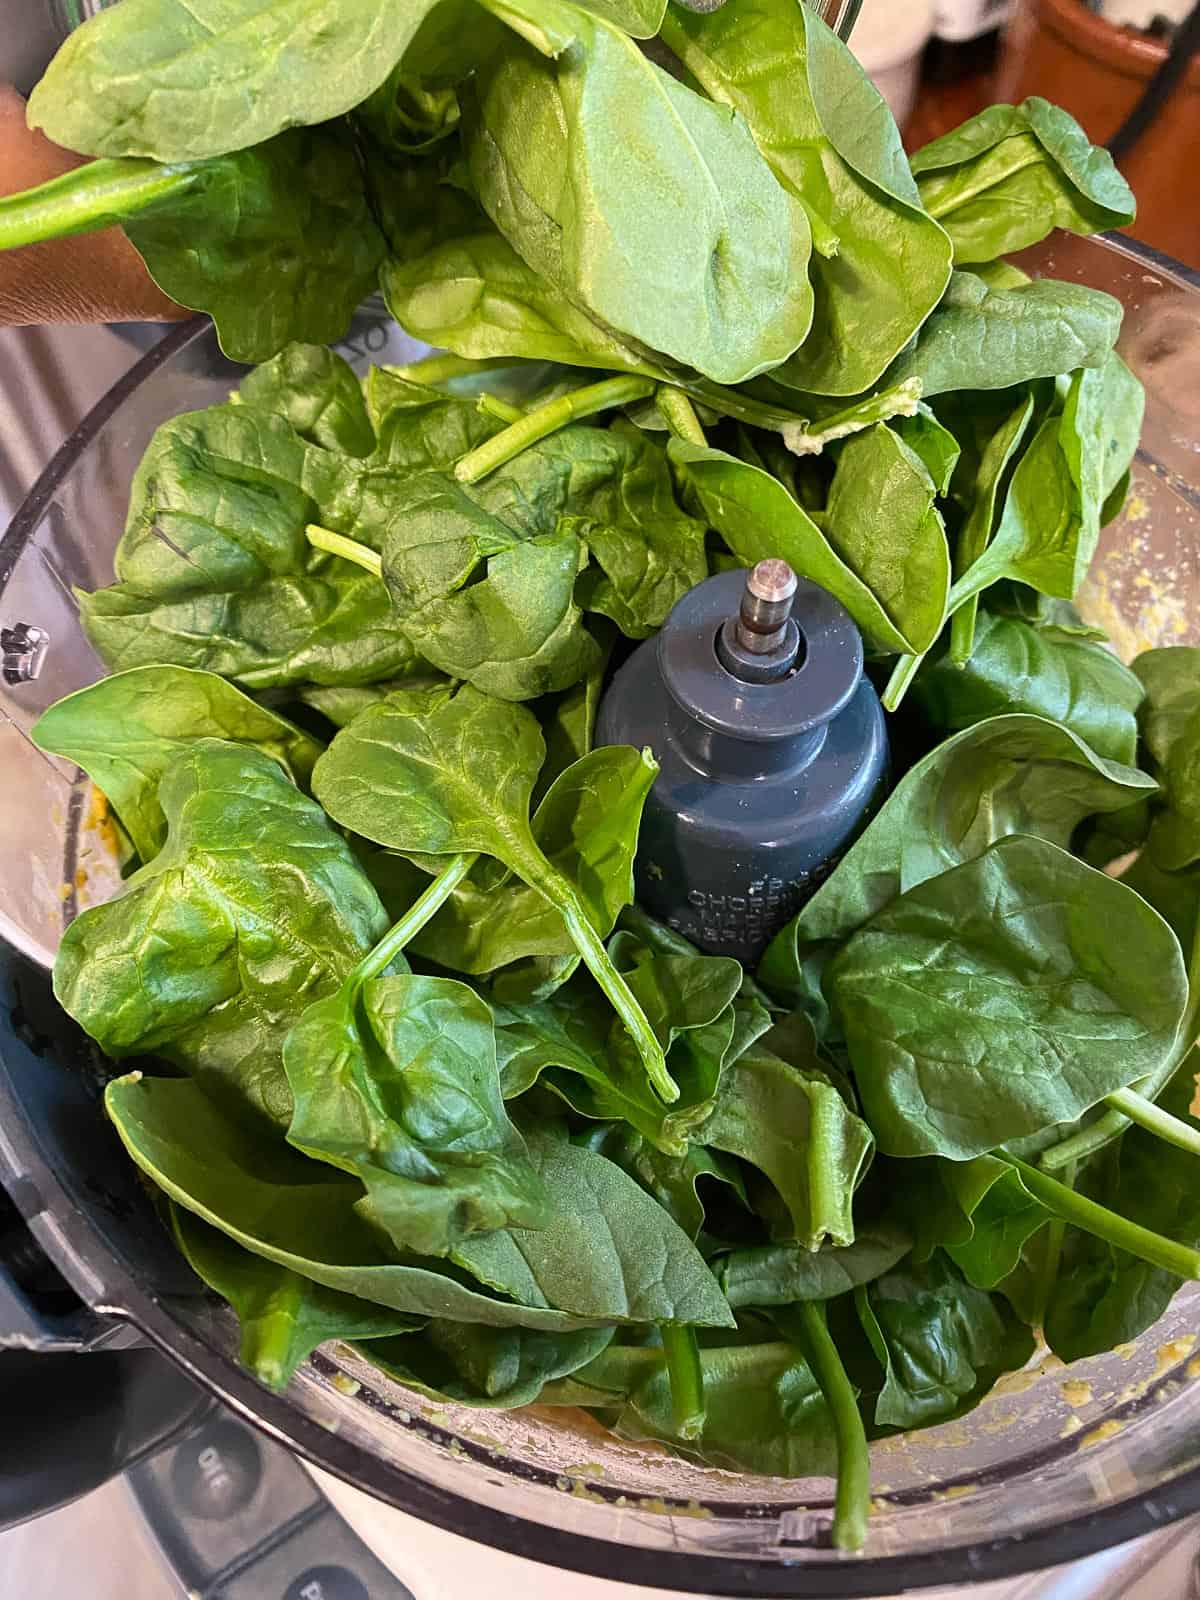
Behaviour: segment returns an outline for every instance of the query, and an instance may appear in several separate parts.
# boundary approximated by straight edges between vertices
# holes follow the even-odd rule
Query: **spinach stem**
[[[1200,1128],[1194,1127],[1161,1108],[1132,1088],[1124,1088],[1113,1092],[1105,1097],[1106,1104],[1149,1132],[1166,1142],[1192,1154],[1200,1155]]]
[[[493,472],[539,441],[579,419],[649,396],[656,387],[654,380],[622,375],[586,386],[554,399],[524,415],[510,426],[463,456],[455,466],[455,476],[461,483],[472,484]]]
[[[394,958],[431,919],[471,870],[478,858],[478,852],[468,852],[451,857],[448,863],[377,945],[367,954],[351,973],[349,981],[356,984],[369,980],[383,973]]]
[[[378,577],[382,578],[382,560],[380,555],[366,546],[343,535],[314,524],[306,526],[306,537],[312,546],[351,561]]]
[[[985,175],[977,178],[975,182],[949,188],[940,204],[937,200],[925,204],[926,212],[936,220],[948,215],[995,187],[996,181],[994,177]],[[1005,179],[1026,168],[1040,163],[1044,158],[1035,140],[1030,134],[1030,148],[1023,159],[1005,171]]]
[[[505,401],[498,396],[485,392],[479,396],[477,403],[479,411],[509,424],[519,421],[526,413],[519,407]]]
[[[664,383],[658,387],[655,396],[656,407],[665,421],[670,433],[676,437],[702,447],[706,446],[707,438],[690,401],[682,391]]]
[[[987,496],[976,499],[971,512],[961,530],[955,554],[955,580],[960,582],[983,555],[989,541],[992,506]],[[965,667],[972,653],[979,605],[980,591],[976,589],[952,609],[949,654],[950,663],[958,667]],[[985,507],[987,515],[981,514]]]
[[[901,655],[897,660],[881,698],[884,708],[890,712],[895,712],[898,708],[925,656],[923,653]]]
[[[663,1049],[633,993],[609,956],[573,884],[534,846],[536,858],[517,860],[515,853],[506,863],[526,882],[537,889],[559,910],[571,939],[588,969],[610,1001],[635,1044],[651,1083],[665,1103],[678,1101],[680,1091],[667,1070]]]
[[[138,158],[99,159],[36,187],[0,198],[0,250],[40,241],[88,233],[156,209],[160,201],[174,201],[197,186],[203,177],[201,163],[162,164]]]
[[[1194,931],[1188,967],[1188,999],[1174,1047],[1162,1065],[1151,1075],[1116,1093],[1137,1095],[1142,1102],[1150,1106],[1164,1090],[1195,1044],[1200,1026],[1200,917]],[[1105,1098],[1110,1109],[1093,1123],[1042,1153],[1038,1163],[1044,1171],[1054,1172],[1095,1154],[1124,1133],[1132,1120],[1112,1094]],[[1149,1128],[1154,1132],[1166,1137],[1158,1128]],[[1180,1146],[1191,1149],[1191,1144]],[[1173,1138],[1169,1142],[1180,1143]]]
[[[1042,1255],[1039,1263],[1035,1291],[1036,1311],[1034,1322],[1036,1326],[1044,1327],[1046,1310],[1056,1281],[1067,1224],[1060,1215],[1054,1214],[1045,1226]],[[1076,1166],[1073,1162],[1064,1172],[1061,1180],[1065,1186],[1074,1189]]]
[[[837,1450],[838,1469],[832,1532],[834,1545],[841,1550],[858,1551],[865,1545],[870,1507],[869,1456],[865,1429],[854,1391],[828,1328],[823,1303],[805,1300],[795,1307],[803,1333],[809,1361],[833,1419]]]
[[[660,1331],[670,1384],[674,1425],[678,1436],[684,1440],[697,1440],[702,1436],[706,1415],[703,1372],[698,1342],[694,1326],[661,1324]]]
[[[1029,1192],[1052,1212],[1066,1222],[1154,1265],[1185,1279],[1200,1279],[1200,1252],[1148,1229],[1079,1194],[1067,1185],[1003,1150],[995,1154],[1017,1170]]]
[[[475,359],[450,353],[443,353],[424,358],[408,365],[383,367],[384,371],[411,382],[432,386],[455,378],[518,365],[518,357],[499,357]]]

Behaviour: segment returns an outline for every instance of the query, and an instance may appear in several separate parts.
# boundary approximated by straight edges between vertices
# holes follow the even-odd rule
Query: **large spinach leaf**
[[[231,1305],[238,1319],[241,1335],[240,1360],[261,1382],[276,1390],[284,1389],[297,1369],[320,1344],[330,1340],[379,1340],[421,1328],[423,1319],[380,1306],[355,1295],[326,1287],[252,1252],[180,1206],[171,1205],[171,1229],[177,1244],[196,1273]]]
[[[972,1284],[985,1289],[995,1288],[1016,1269],[1026,1242],[1050,1218],[1047,1209],[1027,1191],[1018,1172],[1011,1165],[989,1154],[962,1161],[931,1157],[886,1166],[896,1209],[912,1229],[914,1261],[924,1263],[940,1245]]]
[[[1040,628],[1019,619],[985,613],[978,622],[971,656],[964,666],[955,665],[946,654],[928,662],[914,681],[913,694],[932,727],[950,734],[996,715],[1028,712],[1066,727],[1101,757],[1128,765],[1137,765],[1137,709],[1145,693],[1137,677],[1102,644],[1051,628]]]
[[[576,1139],[609,1159],[636,1180],[695,1242],[705,1222],[705,1205],[700,1190],[701,1179],[708,1185],[718,1183],[731,1191],[745,1210],[751,1210],[742,1170],[735,1160],[696,1144],[689,1145],[683,1156],[667,1156],[625,1122],[600,1123]]]
[[[1076,826],[1087,816],[1116,812],[1155,791],[1145,773],[1102,759],[1069,730],[1032,716],[1013,715],[986,720],[948,739],[910,769],[829,878],[769,947],[759,971],[763,981],[782,993],[814,999],[819,993],[819,967],[832,949],[900,894],[978,855],[994,841],[1011,834],[1035,834],[1065,848]]]
[[[1039,97],[1029,97],[1020,106],[993,105],[916,152],[910,162],[924,206],[950,234],[958,263],[986,262],[1040,241],[1056,227],[1087,235],[1132,223],[1136,212],[1135,197],[1105,148],[1091,144],[1081,127],[1069,113]]]
[[[1001,839],[977,857],[902,894],[854,935],[825,970],[825,989],[841,1022],[864,1109],[882,1151],[894,1155],[941,1154],[961,1161],[1057,1123],[1071,1123],[1108,1093],[1154,1072],[1170,1054],[1186,1001],[1187,981],[1179,946],[1171,930],[1137,894],[1044,840],[1019,835]]]
[[[222,1111],[195,1082],[184,1079],[156,1079],[133,1073],[109,1083],[104,1105],[126,1149],[139,1167],[175,1203],[258,1256],[326,1288],[419,1318],[437,1317],[492,1327],[520,1327],[566,1333],[600,1319],[578,1318],[540,1304],[523,1304],[491,1296],[448,1272],[442,1262],[402,1263],[361,1211],[362,1185],[350,1176],[299,1154],[279,1138]]]
[[[1010,288],[992,288],[976,274],[959,270],[911,349],[899,355],[882,380],[890,386],[917,377],[925,399],[947,391],[1000,389],[1103,363],[1114,345],[1123,315],[1120,302],[1098,290],[1045,278]]]
[[[912,1263],[894,1269],[855,1293],[859,1316],[885,1378],[875,1403],[875,1423],[900,1428],[919,1427],[954,1416],[981,1399],[1002,1372],[1020,1369],[1033,1353],[1034,1339],[1029,1330],[1016,1321],[1003,1298],[972,1287],[940,1253],[920,1268]]]
[[[246,746],[201,738],[171,763],[157,791],[168,834],[158,854],[130,878],[120,897],[82,913],[64,933],[55,965],[55,993],[66,1010],[114,1057],[157,1052],[185,1066],[239,1116],[256,1115],[285,1126],[293,1109],[280,1054],[299,1001],[328,995],[386,930],[381,902],[343,839],[315,803],[297,790],[274,759]]]
[[[245,149],[297,124],[322,123],[352,109],[381,84],[423,21],[433,0],[258,0],[127,0],[90,18],[65,41],[30,99],[29,122],[69,149],[101,156],[150,156],[167,163]]]
[[[466,148],[473,183],[488,213],[525,260],[607,324],[721,383],[736,382],[774,366],[796,349],[810,329],[814,303],[806,274],[811,238],[804,209],[776,182],[745,125],[668,75],[613,26],[561,0],[488,0],[487,8],[523,36],[487,62],[478,74],[467,120]],[[640,153],[634,178],[613,160],[613,151],[635,145]]]
[[[503,704],[466,685],[455,693],[448,690],[401,692],[365,712],[338,735],[314,771],[314,791],[340,823],[389,848],[436,855],[478,851],[495,857],[556,907],[578,952],[610,999],[636,1043],[649,1079],[665,1101],[679,1094],[666,1070],[661,1047],[632,994],[600,943],[614,885],[608,882],[597,895],[591,873],[583,883],[573,883],[543,853],[530,831],[529,802],[545,748],[535,717],[521,707]],[[632,874],[622,887],[627,901],[633,898]]]
[[[578,1316],[608,1322],[687,1324],[720,1327],[733,1326],[733,1316],[702,1255],[661,1206],[617,1166],[594,1151],[571,1143],[562,1131],[546,1124],[525,1129],[531,1159],[553,1204],[545,1226],[536,1230],[512,1229],[469,1236],[454,1247],[451,1258],[491,1288],[527,1305],[555,1305]]]
[[[214,738],[253,746],[281,763],[298,783],[306,784],[323,746],[295,725],[257,703],[215,674],[171,666],[148,666],[105,678],[55,703],[34,725],[30,735],[41,749],[77,762],[100,788],[118,816],[143,864],[151,860],[166,839],[167,825],[158,794],[160,780],[196,739]]]
[[[549,1201],[527,1157],[523,1139],[506,1115],[501,1097],[492,1020],[487,1003],[461,982],[412,974],[371,979],[360,986],[352,977],[335,995],[316,1001],[303,1012],[284,1041],[283,1062],[295,1104],[288,1139],[301,1151],[356,1175],[365,1184],[372,1211],[399,1250],[441,1256],[467,1234],[510,1226],[539,1227],[548,1219]]]
[[[939,302],[949,277],[951,249],[947,236],[922,208],[889,108],[843,44],[811,10],[793,0],[750,0],[733,8],[699,13],[672,8],[663,22],[662,37],[710,96],[740,112],[780,183],[803,204],[811,219],[815,247],[811,268],[816,305],[812,333],[795,354],[772,374],[776,381],[820,394],[852,395],[871,386]]]

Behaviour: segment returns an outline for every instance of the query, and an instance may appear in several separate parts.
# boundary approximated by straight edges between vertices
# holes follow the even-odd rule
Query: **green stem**
[[[1149,1132],[1166,1142],[1192,1154],[1200,1155],[1200,1129],[1192,1126],[1159,1107],[1132,1088],[1124,1088],[1113,1092],[1105,1097],[1106,1104]]]
[[[161,201],[176,201],[202,182],[203,164],[163,165],[154,161],[122,158],[97,160],[34,188],[0,198],[0,249],[8,249],[39,241],[89,233],[156,209]]]
[[[987,516],[979,514],[979,504],[975,506],[961,529],[955,556],[955,578],[960,581],[981,557],[986,548],[990,531],[991,502],[987,501]],[[951,664],[964,668],[972,655],[980,594],[980,590],[974,590],[952,611],[949,653]]]
[[[524,414],[519,420],[460,459],[455,468],[455,476],[461,482],[471,485],[496,470],[537,442],[581,418],[649,396],[656,387],[654,380],[623,376],[609,379],[572,391]]]
[[[660,1331],[670,1385],[674,1425],[679,1439],[696,1440],[702,1436],[706,1417],[703,1373],[698,1342],[694,1326],[661,1324]]]
[[[865,1545],[870,1507],[869,1456],[865,1430],[854,1391],[827,1326],[824,1307],[820,1302],[799,1302],[796,1309],[805,1338],[809,1360],[833,1420],[837,1449],[838,1470],[832,1533],[836,1548],[858,1552]]]
[[[941,202],[925,203],[925,210],[937,220],[950,214],[996,186],[996,177],[983,175],[975,183],[952,188]],[[1040,149],[1030,135],[1032,147],[1021,161],[1007,170],[1004,175],[1005,180],[1021,170],[1040,163],[1043,159]]]
[[[479,411],[486,415],[490,415],[507,424],[511,424],[521,419],[526,413],[520,408],[490,393],[480,394],[477,404]]]
[[[478,858],[477,851],[452,856],[448,863],[377,945],[363,959],[351,973],[349,981],[358,985],[382,974],[393,960],[431,919],[471,870]]]
[[[1155,1073],[1116,1094],[1122,1096],[1133,1094],[1150,1106],[1163,1091],[1196,1042],[1200,1021],[1200,918],[1197,919],[1188,966],[1188,998],[1174,1048]],[[1133,1120],[1113,1095],[1105,1097],[1110,1109],[1088,1126],[1041,1154],[1039,1164],[1044,1171],[1053,1172],[1090,1157],[1122,1135]],[[1149,1128],[1150,1132],[1162,1132],[1157,1128]],[[1173,1137],[1169,1142],[1178,1143]]]
[[[1142,1226],[1077,1193],[1071,1188],[1005,1151],[999,1150],[994,1153],[1017,1170],[1029,1192],[1053,1213],[1066,1222],[1154,1265],[1185,1279],[1200,1279],[1200,1251],[1179,1243]]]
[[[378,577],[382,578],[382,559],[378,553],[348,537],[314,524],[306,526],[306,537],[312,546],[351,561]]]
[[[707,438],[689,399],[682,391],[664,383],[658,387],[655,397],[655,403],[669,430],[674,436],[702,447],[707,445]]]
[[[1037,1280],[1035,1288],[1036,1314],[1034,1320],[1036,1326],[1044,1327],[1046,1310],[1056,1281],[1067,1224],[1063,1218],[1056,1213],[1045,1226],[1043,1253],[1039,1263]],[[1062,1181],[1066,1187],[1074,1189],[1076,1167],[1073,1162],[1063,1174]]]
[[[539,891],[559,910],[571,939],[588,969],[610,1001],[636,1046],[650,1082],[662,1099],[669,1104],[678,1100],[680,1091],[667,1070],[664,1052],[636,998],[613,963],[593,925],[573,884],[538,851],[536,860],[519,861],[514,857],[506,862],[521,878]]]
[[[923,652],[919,654],[901,655],[897,660],[881,698],[884,708],[890,712],[895,712],[898,708],[925,656]]]
[[[384,370],[408,381],[434,386],[460,376],[470,375],[513,366],[519,364],[514,357],[502,357],[474,359],[449,353],[444,353],[424,358],[414,363],[402,366],[385,367]]]

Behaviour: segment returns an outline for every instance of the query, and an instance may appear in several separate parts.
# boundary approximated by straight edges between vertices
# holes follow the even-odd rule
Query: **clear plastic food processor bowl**
[[[88,1122],[80,1161],[58,1175],[59,1226],[109,1302],[234,1406],[312,1460],[375,1495],[442,1526],[561,1567],[706,1595],[862,1595],[996,1577],[1068,1560],[1200,1508],[1200,1305],[1194,1292],[1180,1293],[1164,1320],[1133,1347],[1064,1369],[1051,1357],[1007,1379],[966,1419],[872,1446],[874,1514],[866,1553],[843,1556],[828,1546],[831,1482],[751,1477],[691,1466],[655,1448],[617,1442],[583,1414],[441,1408],[400,1389],[342,1348],[326,1347],[302,1370],[284,1398],[268,1394],[238,1368],[233,1320],[167,1270],[168,1251],[149,1250],[146,1201],[112,1149],[93,1096],[71,1115]],[[208,330],[189,323],[141,360],[62,447],[0,544],[0,625],[42,628],[49,638],[36,680],[0,686],[1,934],[35,962],[48,967],[66,921],[116,888],[115,863],[83,773],[34,749],[26,734],[42,709],[103,671],[80,631],[72,588],[107,584],[133,472],[155,427],[168,416],[223,399],[239,374],[219,354]],[[1200,294],[1194,277],[1127,241],[1056,238],[1024,257],[1031,271],[1078,280],[1116,294],[1127,308],[1121,350],[1148,388],[1146,426],[1125,514],[1105,531],[1081,601],[1126,658],[1153,644],[1200,643]],[[345,351],[353,361],[412,358],[368,311]],[[47,1052],[37,1070],[59,1075],[75,1070],[63,1052]]]

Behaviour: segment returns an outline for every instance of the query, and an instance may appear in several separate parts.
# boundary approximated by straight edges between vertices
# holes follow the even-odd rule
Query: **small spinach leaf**
[[[716,1276],[732,1308],[788,1306],[799,1301],[827,1301],[887,1272],[908,1253],[912,1242],[903,1227],[891,1221],[857,1226],[854,1241],[846,1246],[826,1246],[814,1252],[801,1245],[775,1244],[734,1249],[715,1263]]]

